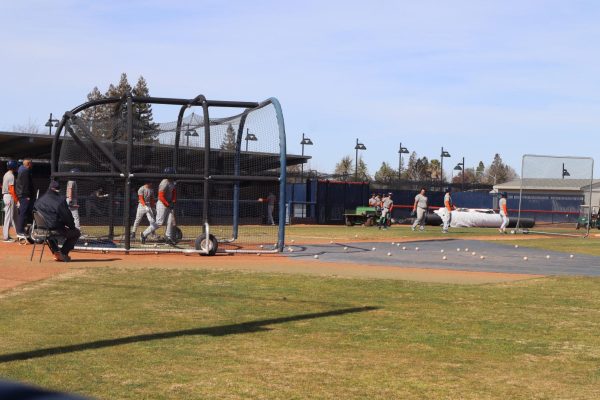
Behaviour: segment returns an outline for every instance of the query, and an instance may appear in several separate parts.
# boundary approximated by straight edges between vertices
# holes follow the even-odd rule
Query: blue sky
[[[30,120],[43,124],[51,111],[57,116],[81,103],[94,85],[104,90],[125,71],[133,82],[141,74],[148,80],[152,96],[192,98],[201,92],[211,99],[259,101],[273,96],[279,99],[284,110],[289,152],[299,154],[302,131],[316,143],[305,152],[314,157],[309,167],[327,172],[345,155],[353,156],[356,137],[368,147],[362,154],[372,174],[386,161],[397,167],[399,142],[419,155],[437,159],[442,145],[454,157],[445,161],[446,173],[464,156],[468,168],[482,160],[487,166],[497,152],[518,171],[523,153],[595,156],[598,152],[596,133],[600,127],[600,2],[594,1],[339,1],[88,1],[1,1],[0,50],[0,130],[9,130]],[[175,120],[174,115],[158,116],[159,122]]]

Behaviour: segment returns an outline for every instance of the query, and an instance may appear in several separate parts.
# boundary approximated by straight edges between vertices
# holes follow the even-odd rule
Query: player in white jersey
[[[447,234],[450,225],[451,219],[451,214],[452,210],[456,209],[453,203],[451,196],[451,189],[452,188],[448,187],[445,194],[444,199],[444,206],[442,210],[443,211],[440,215],[443,223],[442,232]]]
[[[148,221],[150,226],[156,225],[153,209],[155,206],[156,201],[153,188],[151,183],[146,183],[139,188],[137,192],[138,198],[138,206],[136,211],[136,215],[131,234],[132,237],[135,238],[136,232],[143,217],[145,216]]]
[[[2,191],[5,216],[4,214],[3,233],[3,242],[11,242],[15,240],[10,237],[9,232],[11,226],[16,227],[14,217],[16,209],[16,205],[18,202],[18,198],[15,189],[15,172],[18,168],[18,163],[12,160],[7,162],[7,167],[8,171],[4,174],[2,184]]]
[[[428,206],[428,199],[426,195],[426,188],[422,187],[420,193],[415,196],[415,200],[412,211],[415,215],[415,219],[411,227],[412,231],[415,231],[417,225],[422,232],[424,229]]]
[[[160,182],[158,190],[158,201],[156,207],[156,223],[149,226],[140,236],[142,244],[144,244],[148,236],[156,231],[159,227],[166,223],[166,229],[165,238],[168,243],[175,243],[173,235],[173,230],[175,223],[173,212],[173,208],[176,202],[176,184],[172,178],[165,178]],[[169,167],[164,170],[164,174],[175,174],[175,168]]]
[[[499,201],[500,214],[502,218],[502,223],[500,228],[499,229],[500,233],[506,233],[506,225],[507,227],[509,221],[508,217],[507,200],[507,194],[508,193],[504,192],[501,194],[501,198]]]
[[[66,197],[66,201],[70,211],[73,216],[75,227],[79,230],[81,230],[80,221],[78,199],[78,190],[76,181],[72,180],[67,181]],[[69,172],[76,173],[80,172],[79,168],[74,168]]]

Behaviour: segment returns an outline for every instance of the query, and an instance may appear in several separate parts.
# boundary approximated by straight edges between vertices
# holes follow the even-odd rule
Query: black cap
[[[58,182],[53,180],[50,184],[49,186],[49,190],[58,191],[60,187]]]

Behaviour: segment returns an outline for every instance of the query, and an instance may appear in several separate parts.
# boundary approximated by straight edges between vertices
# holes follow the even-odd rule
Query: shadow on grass
[[[366,306],[364,307],[349,308],[316,313],[302,314],[293,316],[253,321],[236,324],[224,325],[213,327],[191,329],[151,334],[139,335],[113,339],[109,339],[67,346],[62,346],[31,351],[0,355],[0,363],[41,358],[49,356],[110,347],[128,344],[175,338],[186,336],[205,335],[217,337],[230,335],[260,332],[270,330],[264,326],[290,322],[343,315],[348,314],[371,311],[379,309],[379,307]]]

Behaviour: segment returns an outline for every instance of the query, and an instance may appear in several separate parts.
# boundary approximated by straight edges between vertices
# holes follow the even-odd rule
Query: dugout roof
[[[38,163],[50,163],[52,144],[54,134],[50,135],[0,131],[0,161],[6,161],[11,159],[18,160],[29,158],[34,159]],[[263,165],[268,164],[277,165],[279,160],[279,155],[275,154],[254,152],[246,152],[242,151],[240,155],[242,164],[253,164],[254,159],[268,160]],[[308,156],[294,155],[288,154],[286,158],[288,166],[300,165],[306,162],[312,157]],[[203,148],[195,148],[187,150],[191,152],[204,152]],[[159,147],[163,149],[172,148],[172,145],[162,144]],[[272,163],[267,162],[272,159]]]

